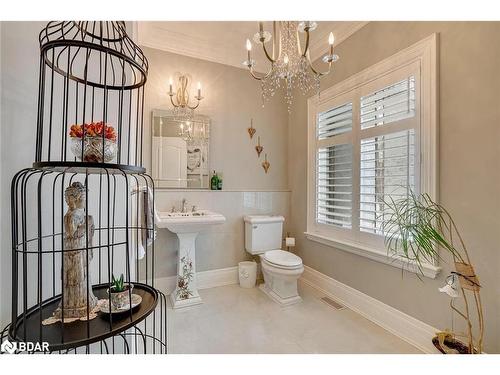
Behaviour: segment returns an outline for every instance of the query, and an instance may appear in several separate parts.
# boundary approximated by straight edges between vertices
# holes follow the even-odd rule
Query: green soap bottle
[[[211,178],[211,182],[210,187],[211,185],[211,190],[217,190],[218,188],[218,180],[219,180],[217,175],[215,171],[215,169]]]
[[[217,190],[222,190],[222,182],[223,184],[222,176],[217,175],[217,180],[218,178],[217,185]]]

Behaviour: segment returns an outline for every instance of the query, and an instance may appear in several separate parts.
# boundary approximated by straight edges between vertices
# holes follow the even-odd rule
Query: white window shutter
[[[335,136],[352,130],[352,122],[353,118],[352,109],[352,103],[347,103],[340,106],[335,107],[319,114],[318,116],[317,137],[320,140],[330,138]]]
[[[348,144],[340,144],[319,149],[317,154],[316,209],[316,219],[318,223],[333,225],[345,228],[352,228],[352,145]]]
[[[360,159],[360,231],[383,235],[382,225],[384,219],[385,203],[391,198],[395,200],[408,197],[410,190],[415,191],[415,131],[412,129],[361,140]]]
[[[413,76],[384,88],[378,90],[368,95],[361,98],[360,116],[361,129],[365,129],[402,120],[411,117],[415,116],[415,77]]]

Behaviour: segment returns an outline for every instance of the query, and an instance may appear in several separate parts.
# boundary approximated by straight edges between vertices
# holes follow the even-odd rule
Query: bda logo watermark
[[[6,339],[1,345],[0,350],[1,348],[1,352],[6,353],[12,354],[15,353],[17,346],[15,342],[13,343]]]
[[[35,342],[37,343],[29,342],[12,342],[7,339],[1,344],[0,349],[2,353],[6,353],[13,354],[17,351],[22,351],[20,352],[29,351],[27,352],[41,351],[43,352],[48,351],[49,346],[49,342],[41,342],[43,343]]]

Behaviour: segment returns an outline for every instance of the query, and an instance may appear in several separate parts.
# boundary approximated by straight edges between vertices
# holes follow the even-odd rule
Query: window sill
[[[309,232],[304,232],[306,238],[312,241],[361,256],[365,257],[372,260],[395,267],[404,269],[410,272],[417,273],[419,272],[415,262],[408,261],[402,258],[389,256],[386,251],[377,250],[357,243],[337,240],[320,234]],[[424,276],[434,280],[441,270],[441,267],[426,263],[422,265],[422,272]]]

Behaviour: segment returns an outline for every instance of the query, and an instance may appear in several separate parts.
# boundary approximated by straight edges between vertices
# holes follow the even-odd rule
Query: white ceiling
[[[197,22],[187,21],[174,21],[146,22],[140,21],[138,25],[138,39],[140,45],[163,50],[174,53],[243,68],[242,61],[246,59],[245,42],[247,38],[253,41],[253,36],[258,30],[258,22],[238,21]],[[336,46],[362,27],[368,22],[357,21],[324,21],[318,23],[317,29],[311,32],[311,39],[310,54],[313,61],[327,52],[329,32],[334,32]],[[257,61],[257,70],[265,70],[267,66],[263,52],[254,44],[251,57]],[[271,31],[272,22],[264,22],[264,29]]]

